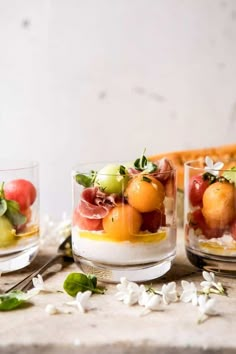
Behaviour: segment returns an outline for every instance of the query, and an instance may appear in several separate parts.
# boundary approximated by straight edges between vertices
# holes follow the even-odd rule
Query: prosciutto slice
[[[89,188],[85,188],[81,194],[81,199],[77,209],[81,216],[82,216],[89,219],[101,219],[105,217],[108,213],[111,208],[115,205],[115,201],[116,195],[110,194],[112,195],[109,195],[99,190],[99,188],[95,187],[91,187]]]

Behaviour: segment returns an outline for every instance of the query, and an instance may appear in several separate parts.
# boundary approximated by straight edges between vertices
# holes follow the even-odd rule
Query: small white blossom
[[[54,305],[50,304],[48,304],[45,309],[46,312],[50,315],[58,314],[59,312],[58,308]]]
[[[218,315],[218,313],[216,309],[216,300],[212,298],[208,299],[206,295],[200,295],[198,298],[198,300],[200,316],[198,320],[199,324],[200,323],[204,321],[209,317],[207,316],[214,316]]]
[[[124,302],[124,304],[132,306],[138,302],[140,294],[142,292],[143,288],[140,287],[137,283],[128,281],[126,278],[122,277],[120,280],[120,282],[117,286],[118,291],[115,295],[116,299]]]
[[[35,291],[35,294],[41,292],[57,292],[57,290],[53,288],[46,286],[46,285],[41,275],[39,273],[36,278],[35,276],[32,280],[32,281],[34,287],[30,292],[33,294]]]
[[[212,272],[203,271],[202,274],[202,275],[204,279],[200,284],[203,288],[203,292],[209,292],[224,293],[224,289],[221,283],[219,282],[216,283],[215,276],[216,275]],[[211,288],[215,288],[217,290],[213,291],[215,290]]]
[[[222,167],[223,169],[224,163],[220,162],[216,162],[215,165],[213,161],[209,156],[206,156],[205,159],[205,163],[206,165],[204,169],[205,171],[210,173],[211,174],[215,176],[218,176],[219,172],[220,169],[221,171]]]
[[[69,314],[72,312],[63,309],[59,309],[59,308],[52,304],[48,304],[45,309],[45,310],[49,315],[62,314]]]
[[[171,282],[167,284],[165,284],[163,285],[161,291],[162,297],[163,295],[163,300],[164,304],[168,305],[168,304],[172,302],[176,302],[178,299],[178,297],[176,289],[176,284],[175,282]]]
[[[182,295],[181,293],[180,299],[181,301],[186,303],[191,302],[195,306],[197,306],[198,302],[197,289],[194,283],[192,282],[190,282],[183,280],[182,279],[181,283],[183,290]]]
[[[144,313],[146,313],[145,309],[146,310],[151,311],[155,311],[160,310],[161,298],[159,295],[153,293],[149,293],[145,290],[140,294],[139,301],[139,305],[144,307],[145,308]]]
[[[88,301],[93,292],[90,291],[87,291],[83,292],[78,292],[74,301],[66,302],[66,305],[72,306],[76,307],[79,311],[84,313],[85,312],[89,310]]]

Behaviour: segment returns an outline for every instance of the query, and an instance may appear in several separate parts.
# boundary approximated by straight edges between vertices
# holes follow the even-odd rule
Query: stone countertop
[[[198,309],[191,304],[186,304],[178,302],[163,307],[163,311],[156,311],[144,316],[140,316],[142,309],[138,306],[129,307],[113,298],[116,291],[115,285],[108,285],[106,295],[93,295],[91,299],[92,310],[83,314],[72,308],[72,314],[66,314],[48,315],[45,310],[46,305],[50,303],[60,306],[63,302],[70,301],[70,297],[66,294],[62,293],[40,294],[31,299],[32,305],[25,308],[7,312],[0,312],[0,353],[37,354],[43,352],[50,354],[58,353],[62,354],[74,353],[89,354],[93,353],[114,354],[122,353],[129,354],[157,353],[161,354],[210,353],[232,354],[236,352],[236,342],[235,338],[236,324],[236,280],[227,278],[217,277],[228,289],[228,297],[216,295],[219,306],[220,316],[210,318],[201,324],[197,324],[198,314]],[[153,282],[153,287],[160,288],[165,282],[176,281],[180,291],[180,281],[183,279],[196,282],[198,286],[202,279],[201,272],[193,267],[187,260],[184,252],[183,237],[183,231],[178,229],[178,250],[175,262],[171,270],[162,278]],[[51,254],[42,250],[30,266],[18,272],[2,275],[0,282],[1,291],[12,285],[45,261]],[[74,264],[47,278],[47,284],[55,288],[61,289],[64,280],[71,271],[80,271]]]

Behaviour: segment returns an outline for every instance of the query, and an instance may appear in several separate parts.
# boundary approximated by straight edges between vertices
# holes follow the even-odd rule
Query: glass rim
[[[126,162],[118,162],[120,161],[114,163],[107,161],[109,162],[97,162],[79,163],[72,167],[72,176],[75,176],[76,174],[91,175],[92,170],[96,173],[98,173],[99,172],[99,175],[110,176],[123,176],[122,174],[114,173],[101,173],[97,169],[91,167],[95,166],[100,166],[100,170],[108,165],[114,165],[121,166],[121,165],[125,167],[129,170],[129,169],[133,169],[135,170],[135,167],[131,166],[124,166],[128,163]],[[130,172],[126,175],[132,176],[136,176],[140,175],[138,174],[155,176],[155,174],[163,175],[168,174],[172,172],[176,173],[176,169],[177,170],[175,166],[173,166],[172,169],[169,169],[162,172],[158,171],[159,170],[152,172],[145,172],[145,173],[142,171],[136,170],[138,172],[134,173]],[[90,166],[90,172],[88,167],[87,171],[83,170],[83,167],[87,167]]]
[[[39,162],[35,160],[26,160],[8,159],[0,159],[0,172],[16,171],[32,169],[36,168],[39,166]],[[5,164],[5,167],[1,167],[1,166]],[[14,166],[15,165],[17,166]]]
[[[224,165],[220,170],[218,169],[210,168],[206,166],[199,167],[195,166],[194,166],[191,164],[199,163],[203,162],[204,164],[204,159],[202,156],[202,158],[186,161],[184,164],[185,169],[186,167],[190,169],[198,171],[199,170],[205,170],[205,172],[214,171],[224,171],[236,172],[236,170],[234,171],[231,168],[233,167],[228,168],[224,168]],[[225,162],[230,162],[235,161],[235,167],[236,165],[236,159],[228,159]],[[224,161],[218,161],[224,163]]]

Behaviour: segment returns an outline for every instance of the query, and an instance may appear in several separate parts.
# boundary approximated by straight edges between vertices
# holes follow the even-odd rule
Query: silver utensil
[[[41,275],[45,273],[48,269],[56,265],[60,265],[62,267],[61,268],[68,264],[73,263],[72,248],[71,240],[71,236],[70,234],[59,246],[57,252],[57,254],[48,261],[42,266],[38,269],[33,272],[16,284],[10,288],[5,291],[4,293],[9,293],[10,291],[17,290],[25,291],[32,287],[32,279],[38,275],[40,274]]]

